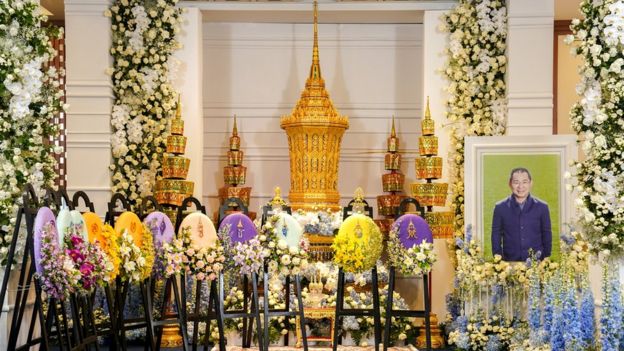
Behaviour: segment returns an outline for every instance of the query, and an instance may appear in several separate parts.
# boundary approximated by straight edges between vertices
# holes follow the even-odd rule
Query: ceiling
[[[574,18],[580,17],[579,6],[581,0],[555,0],[555,20],[568,20]],[[64,20],[64,0],[40,0],[42,6],[49,10],[52,14],[50,17],[51,20]],[[524,1],[522,0],[513,0],[516,1]]]

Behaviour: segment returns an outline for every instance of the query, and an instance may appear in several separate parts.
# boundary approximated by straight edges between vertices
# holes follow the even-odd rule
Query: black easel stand
[[[114,298],[114,314],[111,310],[110,319],[115,318],[118,337],[121,349],[126,351],[127,345],[126,331],[145,328],[146,330],[146,338],[145,349],[156,350],[154,334],[154,323],[152,315],[153,308],[152,303],[151,282],[151,278],[146,279],[138,284],[141,292],[141,296],[144,313],[143,317],[125,319],[124,314],[127,296],[130,290],[130,285],[128,281],[123,281],[118,277],[116,280]],[[119,193],[114,193],[108,205],[108,210],[105,217],[105,221],[113,227],[116,220],[123,212],[132,210],[125,196]],[[119,202],[122,208],[117,207]]]
[[[34,278],[35,269],[34,260],[34,254],[33,227],[38,208],[38,200],[33,186],[27,183],[23,196],[23,204],[18,210],[14,231],[7,258],[7,263],[0,293],[0,304],[4,301],[7,291],[9,278],[11,274],[11,265],[15,258],[17,241],[19,236],[19,230],[23,219],[25,219],[27,229],[24,253],[18,281],[18,287],[14,303],[14,308],[7,347],[8,350],[28,350],[32,346],[38,345],[44,350],[50,350],[48,335],[54,321],[60,338],[61,327],[56,314],[50,314],[45,317],[43,312],[42,289],[38,279]],[[29,294],[33,280],[35,288],[35,300],[33,313],[29,326],[27,339],[24,345],[17,346],[17,341],[22,324]],[[41,332],[41,336],[36,338],[32,335],[38,319]],[[53,299],[51,306],[56,306]]]
[[[381,342],[381,323],[377,268],[375,265],[371,271],[372,283],[373,309],[344,309],[345,274],[342,268],[339,268],[337,285],[336,308],[334,322],[334,336],[333,351],[337,351],[337,346],[342,343],[340,332],[341,321],[342,317],[351,316],[372,316],[374,320],[374,329],[375,351],[379,351],[379,345]],[[357,203],[356,199],[349,202],[348,206],[343,209],[343,220],[355,212],[354,207]],[[373,213],[372,209],[365,200],[361,199],[361,203],[363,203],[362,212],[372,218]]]
[[[177,276],[173,276],[166,279],[164,289],[164,294],[160,312],[160,316],[158,320],[154,319],[153,314],[153,305],[155,289],[155,280],[150,277],[150,284],[146,286],[145,296],[150,307],[146,312],[146,322],[152,325],[153,333],[156,337],[155,350],[160,350],[164,325],[177,325],[179,326],[183,342],[181,347],[186,351],[188,343],[185,314],[185,305],[182,304],[182,300],[180,296],[180,290],[178,285]],[[139,210],[139,218],[143,221],[151,212],[158,211],[162,211],[162,207],[153,196],[144,197]],[[175,305],[178,312],[174,315],[167,315],[167,304],[169,301],[173,291]]]
[[[264,292],[264,301],[263,305],[264,309],[263,313],[264,319],[263,330],[264,328],[264,351],[268,350],[269,346],[269,325],[271,317],[294,317],[298,316],[302,335],[303,347],[304,351],[308,351],[307,332],[306,334],[305,324],[304,307],[301,289],[301,282],[300,275],[294,275],[294,282],[298,305],[297,311],[290,311],[291,279],[290,275],[285,277],[285,309],[269,309],[269,287],[268,283],[269,279],[268,266],[266,263],[264,266],[263,286]],[[286,319],[286,323],[288,326],[288,319]]]
[[[388,295],[386,303],[386,318],[383,350],[386,351],[389,345],[391,321],[395,317],[416,317],[425,318],[426,350],[431,350],[431,342],[430,315],[431,308],[430,293],[431,286],[429,274],[423,274],[424,306],[425,310],[393,310],[393,295],[395,284],[395,267],[389,267]],[[411,204],[415,205],[417,211],[423,219],[425,214],[425,209],[420,205],[416,199],[408,197],[402,200],[395,216],[395,219],[406,213],[407,206]]]

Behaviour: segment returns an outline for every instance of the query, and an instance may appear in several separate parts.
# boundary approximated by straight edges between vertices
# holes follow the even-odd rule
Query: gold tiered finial
[[[238,136],[237,123],[237,117],[238,116],[234,115],[234,122],[233,127],[232,136]]]
[[[233,125],[232,134],[230,138],[230,151],[238,151],[240,148],[240,138],[238,135],[237,122],[236,115],[234,115],[234,121]],[[242,160],[242,153],[240,154],[241,158],[241,162]],[[239,164],[234,164],[237,165]]]
[[[181,117],[181,96],[182,95],[178,94],[178,98],[176,110],[176,115],[175,117],[176,119],[180,119]]]
[[[395,117],[393,114],[392,118],[392,122],[391,135],[392,138],[396,138],[395,121]]]
[[[291,185],[289,195],[289,202],[294,209],[306,209],[325,208],[338,211],[340,196],[337,187],[341,140],[345,130],[349,127],[348,117],[340,115],[334,106],[326,89],[324,80],[321,74],[318,39],[318,4],[314,2],[314,31],[313,54],[309,76],[306,81],[305,86],[298,101],[290,115],[282,116],[280,123],[281,128],[285,130],[288,136],[290,161],[290,177]]]
[[[428,95],[427,100],[425,114],[424,118],[421,123],[422,129],[422,134],[426,136],[433,135],[435,134],[435,123],[431,117],[431,114],[429,104],[429,97]]]
[[[314,30],[313,53],[313,57],[312,64],[310,70],[310,74],[309,79],[322,79],[321,72],[319,55],[318,42],[318,6],[317,1],[314,1],[314,24],[313,26]]]

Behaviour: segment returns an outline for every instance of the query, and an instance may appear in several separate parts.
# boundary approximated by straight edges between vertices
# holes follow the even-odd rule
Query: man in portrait
[[[539,258],[543,259],[551,255],[552,245],[552,233],[549,209],[547,203],[531,195],[531,189],[534,184],[529,170],[519,166],[511,171],[509,179],[509,186],[512,192],[510,196],[496,203],[493,214],[491,239],[493,255],[501,255],[504,261],[525,261],[529,256],[531,251],[535,253],[540,252]]]

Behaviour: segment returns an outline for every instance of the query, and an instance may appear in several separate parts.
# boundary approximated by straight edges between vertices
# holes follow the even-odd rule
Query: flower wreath
[[[253,273],[258,273],[263,267],[265,258],[270,254],[263,246],[257,236],[244,243],[240,242],[233,244],[229,234],[230,232],[231,225],[227,224],[218,231],[218,236],[224,247],[224,251],[229,254],[227,265],[239,269],[239,273],[245,275],[249,275]]]
[[[424,238],[421,244],[415,245],[407,249],[400,240],[398,235],[399,229],[398,226],[390,231],[387,243],[387,250],[389,259],[391,266],[395,267],[401,273],[405,275],[420,275],[429,273],[433,265],[437,259],[437,257],[433,249],[433,244],[428,242]]]
[[[41,274],[36,274],[45,293],[57,299],[62,299],[74,291],[74,287],[77,286],[81,278],[81,273],[76,269],[72,260],[58,245],[58,238],[54,222],[49,222],[43,226],[41,233],[41,256],[40,263],[42,270]]]
[[[142,245],[140,247],[134,242],[134,238],[127,230],[123,230],[122,234],[118,238],[119,242],[120,264],[119,275],[122,280],[126,280],[132,283],[139,282],[148,278],[151,274],[154,261],[154,249],[152,236],[147,234],[143,235]],[[143,233],[150,233],[150,229],[144,226]]]
[[[332,244],[332,248],[334,251],[334,262],[346,272],[355,273],[361,273],[373,268],[376,264],[381,255],[382,247],[383,249],[382,236],[380,230],[371,219],[363,215],[355,214],[346,219],[341,227]],[[346,221],[351,221],[358,217],[373,224],[369,228],[369,232],[365,234],[368,238],[368,241],[360,240],[354,240],[351,233],[347,230],[343,230],[342,226],[351,225]]]
[[[278,215],[274,215],[262,226],[259,240],[267,250],[267,258],[269,263],[269,269],[282,275],[294,275],[298,274],[308,266],[308,257],[309,243],[303,236],[298,247],[293,246],[289,246],[284,238],[279,235],[276,225],[280,218]]]
[[[190,231],[192,227],[183,227],[181,230],[181,238],[175,239],[170,243],[163,243],[164,262],[166,262],[164,273],[165,277],[186,272],[190,274],[200,281],[207,280],[211,281],[216,279],[219,273],[223,270],[225,261],[224,248],[218,240],[213,247],[204,247],[197,249],[193,246],[193,242]]]

